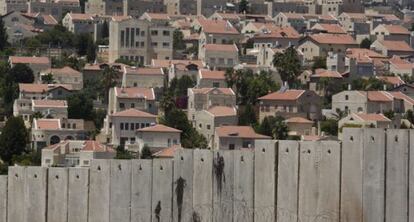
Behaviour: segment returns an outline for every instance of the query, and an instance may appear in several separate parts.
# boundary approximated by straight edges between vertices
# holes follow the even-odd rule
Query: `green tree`
[[[284,53],[279,52],[274,55],[273,62],[274,65],[278,71],[283,81],[287,81],[288,83],[292,83],[295,81],[296,77],[300,75],[301,71],[301,63],[296,50],[294,47],[288,47],[290,48],[286,49]]]
[[[253,104],[253,105],[257,104],[259,96],[260,97],[266,95],[271,92],[277,91],[279,88],[275,81],[273,81],[269,72],[261,71],[258,75],[254,75],[254,78],[249,82],[247,90],[247,95],[245,95],[245,98],[246,104]]]
[[[414,31],[414,23],[412,24],[411,25],[411,31]]]
[[[390,110],[386,111],[382,114],[385,114],[383,115],[390,119],[393,119],[395,115],[394,111],[393,110]]]
[[[181,143],[183,147],[190,148],[207,148],[208,144],[206,138],[195,130],[189,121],[188,121],[187,116],[183,111],[179,109],[173,108],[173,109],[165,113],[164,117],[161,119],[161,123],[166,125],[170,127],[178,129],[182,131],[181,136]]]
[[[321,130],[329,135],[333,136],[337,136],[338,134],[338,120],[336,119],[327,119],[325,120],[320,122],[320,126]]]
[[[178,29],[175,29],[173,33],[173,49],[176,50],[184,50],[186,47],[184,40],[184,36],[182,32]]]
[[[93,39],[90,38],[88,41],[88,45],[86,55],[87,60],[89,63],[93,63],[95,61],[97,54],[96,50],[97,50],[96,44],[94,43]]]
[[[53,74],[49,73],[48,74],[41,76],[42,83],[45,84],[51,84],[55,83],[54,79]]]
[[[284,123],[284,118],[280,116],[276,116],[274,119],[274,126],[272,131],[274,140],[275,139],[282,140],[286,140],[288,137],[288,133],[289,131],[287,126],[285,122]]]
[[[372,41],[368,38],[366,38],[362,40],[360,44],[360,48],[370,49],[370,47],[372,43]]]
[[[414,124],[414,112],[411,110],[407,110],[407,111],[404,116],[404,118],[408,120],[413,124]]]
[[[116,86],[118,79],[118,73],[114,68],[110,67],[106,67],[102,73],[101,81],[101,85],[104,91],[104,100],[106,104],[108,103],[109,99],[109,91],[111,88]]]
[[[109,26],[107,22],[108,21],[104,21],[103,25],[102,26],[101,37],[104,38],[108,38],[109,36]]]
[[[176,97],[185,96],[187,95],[187,90],[188,88],[192,88],[196,85],[196,81],[189,76],[188,76],[185,75],[180,78],[177,79],[176,77],[172,79],[170,83],[169,92]]]
[[[0,156],[2,160],[10,165],[12,164],[12,160],[14,156],[22,155],[26,150],[27,145],[29,141],[29,134],[24,123],[23,119],[20,117],[10,117],[7,121],[0,135]]]
[[[134,156],[129,151],[125,150],[124,146],[118,146],[116,150],[116,154],[115,159],[134,159]]]
[[[7,44],[8,37],[6,29],[4,22],[2,18],[0,18],[0,50],[2,51],[6,48]]]
[[[68,97],[67,101],[68,103],[68,118],[76,119],[80,119],[91,120],[93,119],[93,103],[92,99],[87,96],[83,93],[79,92]]]
[[[59,25],[55,25],[52,29],[48,30],[45,31],[37,35],[36,38],[43,44],[55,46],[59,46],[67,48],[74,47],[76,44],[76,39],[74,34],[66,29],[62,24],[57,24]]]
[[[13,68],[11,68],[8,75],[10,76],[10,80],[11,80],[16,83],[33,83],[34,81],[34,75],[32,69],[25,64],[18,63],[20,64],[16,64]]]
[[[88,50],[92,37],[89,35],[91,34],[83,33],[81,34],[79,34],[76,38],[76,46],[78,55],[82,56],[87,55]],[[93,43],[93,40],[92,41]]]
[[[149,147],[145,144],[141,151],[140,158],[141,159],[152,159],[152,154]]]
[[[254,108],[251,104],[247,104],[244,108],[245,109],[241,110],[239,108],[240,113],[239,114],[239,125],[246,126],[252,126],[256,124],[257,122],[256,112],[255,112]]]
[[[327,63],[326,57],[316,57],[314,60],[314,62],[312,66],[312,70],[315,71],[317,69],[326,69],[327,67],[326,61]]]
[[[225,72],[225,77],[226,83],[229,88],[233,88],[233,86],[234,86],[236,82],[236,77],[237,79],[235,71],[233,68],[227,68]]]
[[[249,13],[249,4],[248,0],[241,0],[239,3],[239,13],[247,13],[245,14]]]

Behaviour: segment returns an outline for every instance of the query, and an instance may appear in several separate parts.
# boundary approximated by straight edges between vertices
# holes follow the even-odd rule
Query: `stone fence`
[[[257,141],[255,150],[229,151],[191,150],[180,150],[173,159],[135,160],[93,160],[91,168],[53,168],[31,167],[10,167],[8,176],[0,177],[0,222],[161,222],[168,221],[181,222],[228,221],[253,222],[272,221],[285,222],[403,222],[414,221],[414,169],[414,144],[410,142],[414,136],[414,130],[352,129],[344,129],[342,141],[299,142],[295,141]]]

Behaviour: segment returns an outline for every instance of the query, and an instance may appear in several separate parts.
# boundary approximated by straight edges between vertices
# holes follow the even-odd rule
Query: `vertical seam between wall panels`
[[[342,161],[343,141],[339,141],[339,152],[340,156],[339,161],[339,209],[338,214],[339,222],[341,222],[341,216],[342,204],[341,206],[342,198],[342,172],[343,174],[342,167]],[[346,139],[348,138],[344,138],[342,139]]]
[[[383,132],[384,134],[384,141],[385,139],[384,146],[384,181],[383,179],[384,185],[383,184],[384,189],[383,194],[384,194],[383,207],[384,216],[383,221],[386,222],[387,212],[387,203],[386,205],[387,199],[387,178],[387,160],[388,154],[387,156],[388,148],[387,144],[388,142],[388,132],[385,128]]]
[[[275,160],[274,163],[274,174],[273,174],[275,178],[274,179],[274,200],[274,220],[277,221],[278,209],[278,175],[279,177],[278,170],[278,166],[279,160],[278,162],[279,154],[280,141],[279,140],[275,142],[274,151],[275,152],[274,155]]]
[[[406,130],[407,134],[407,150],[407,157],[406,155],[407,161],[406,167],[407,169],[406,175],[407,177],[407,184],[406,182],[407,188],[407,194],[406,198],[407,210],[406,215],[407,213],[407,222],[409,222],[410,214],[410,144],[411,140],[410,135],[411,137],[410,130]]]
[[[298,155],[297,156],[297,164],[298,162],[297,171],[297,178],[296,197],[296,221],[299,222],[299,206],[300,208],[299,200],[300,182],[300,165],[301,147],[301,142],[297,142],[298,146],[297,147],[297,151]]]

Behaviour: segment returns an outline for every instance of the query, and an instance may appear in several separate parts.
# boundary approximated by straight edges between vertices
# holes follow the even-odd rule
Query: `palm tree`
[[[116,86],[118,78],[118,74],[116,70],[111,67],[106,67],[102,73],[103,77],[101,80],[101,85],[105,92],[105,103],[108,103],[109,97],[109,91],[112,87]]]

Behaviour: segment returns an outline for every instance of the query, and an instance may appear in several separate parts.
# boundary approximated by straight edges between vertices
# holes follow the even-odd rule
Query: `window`
[[[233,65],[234,63],[233,59],[228,59],[227,61],[228,65]]]
[[[73,130],[74,129],[76,129],[76,124],[74,122],[72,125]]]
[[[158,43],[156,42],[152,42],[151,45],[153,47],[157,47],[158,45]]]
[[[129,43],[130,29],[128,28],[126,28],[126,34],[125,47],[129,47]]]
[[[135,127],[134,123],[131,123],[131,130],[134,130],[134,125]]]
[[[200,130],[202,128],[202,124],[200,122],[199,126]]]
[[[125,32],[123,31],[121,31],[121,47],[124,47],[124,40]]]
[[[133,28],[131,28],[131,47],[132,47],[136,46],[134,45],[135,39],[135,29]]]
[[[249,141],[243,141],[243,145],[242,143],[243,148],[251,148],[251,142]]]
[[[120,129],[123,130],[124,128],[124,123],[120,123]]]
[[[234,150],[235,148],[235,144],[229,144],[229,150]]]
[[[89,165],[89,160],[84,160],[83,163],[83,165]]]
[[[139,123],[135,123],[135,129],[139,129],[139,125],[140,127]]]
[[[62,90],[58,90],[58,95],[62,95]]]
[[[156,30],[152,30],[151,33],[152,36],[158,35],[158,31]]]
[[[170,45],[168,42],[163,42],[163,48],[168,48]]]
[[[211,128],[211,127],[212,126],[208,125],[206,126],[209,131]]]
[[[163,36],[169,36],[170,35],[170,31],[163,31]]]
[[[220,87],[220,83],[218,82],[213,82],[213,88],[219,88]]]
[[[129,130],[129,123],[125,123],[125,130]]]
[[[345,95],[345,100],[349,100],[349,96],[347,95]]]
[[[120,108],[125,108],[125,104],[123,103],[121,103],[119,104]]]
[[[130,107],[133,108],[135,108],[135,103],[131,103]]]

